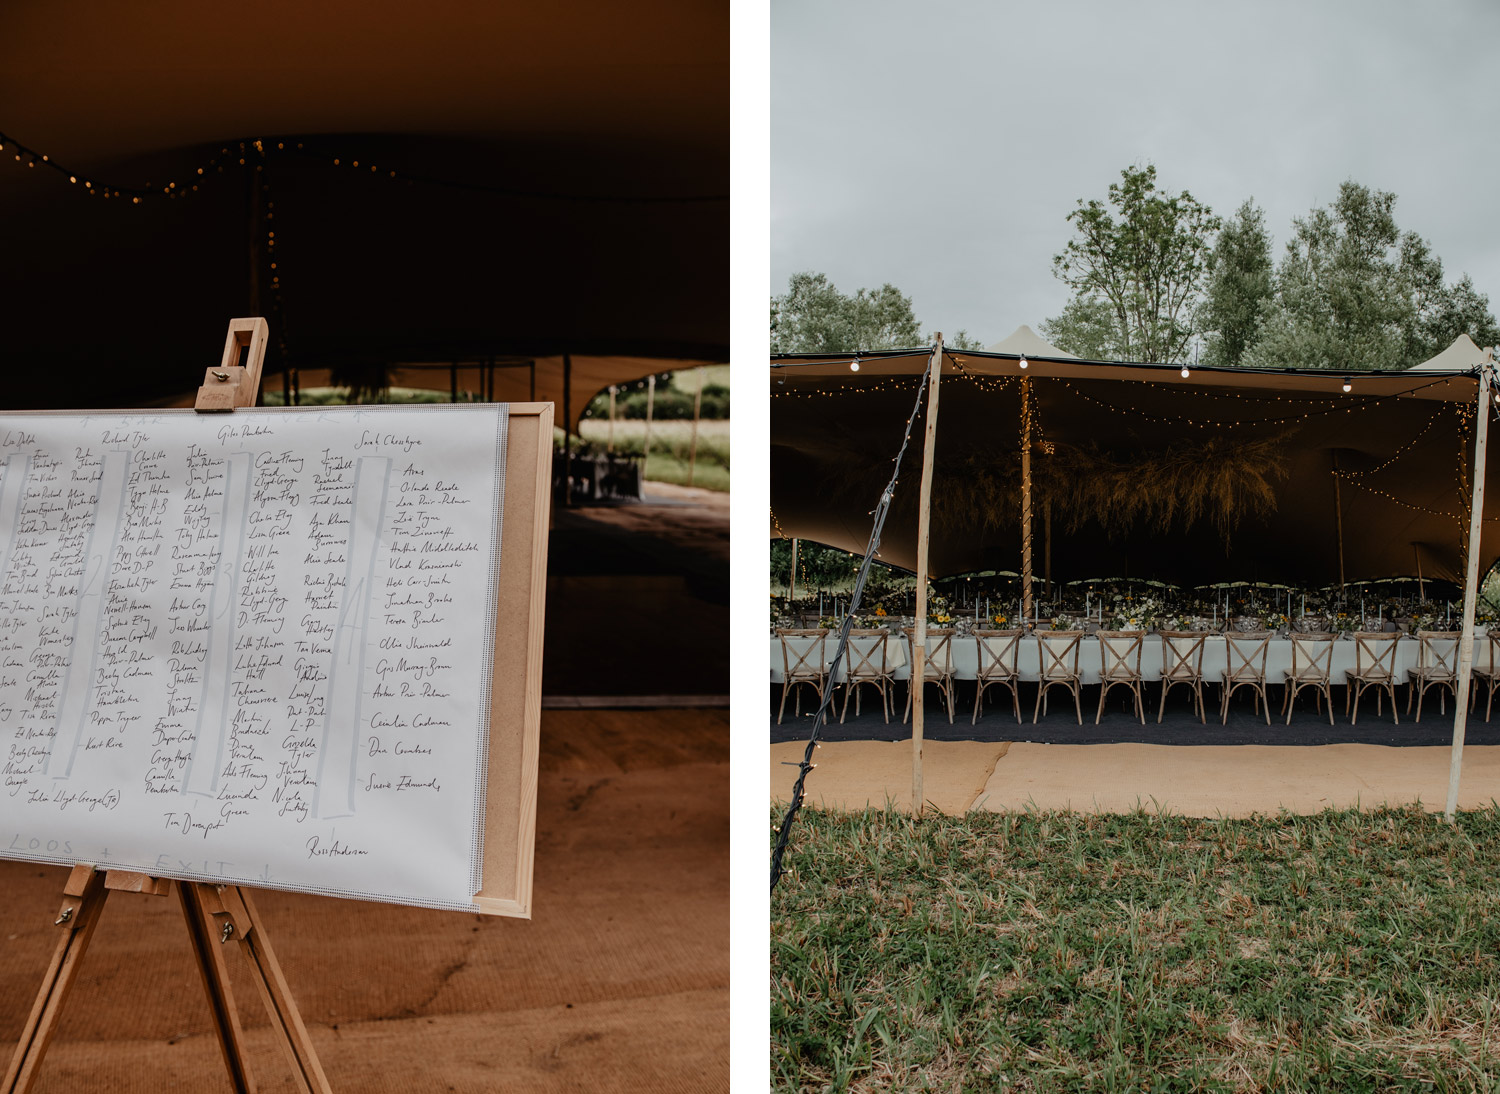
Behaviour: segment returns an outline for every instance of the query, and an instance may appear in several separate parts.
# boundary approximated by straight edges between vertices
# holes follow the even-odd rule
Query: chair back
[[[1101,680],[1128,680],[1140,678],[1141,672],[1140,666],[1145,632],[1140,630],[1126,631],[1096,631],[1101,657]]]
[[[887,640],[889,632],[883,629],[851,629],[845,651],[846,680],[870,680],[882,678],[890,674],[887,665]],[[856,639],[869,640],[857,644]]]
[[[1226,676],[1230,681],[1264,680],[1266,662],[1272,631],[1255,632],[1226,632],[1227,657]]]
[[[1493,673],[1500,673],[1500,631],[1491,630],[1487,632],[1489,659],[1488,669]]]
[[[1419,633],[1419,668],[1423,676],[1438,679],[1456,677],[1461,632],[1454,631],[1442,632],[1424,631]]]
[[[1162,642],[1163,669],[1161,677],[1165,680],[1195,680],[1201,678],[1204,647],[1208,636],[1206,632],[1178,631],[1159,632]]]
[[[928,627],[925,632],[927,641],[925,653],[923,674],[924,678],[939,678],[953,674],[952,655],[952,642],[957,629]],[[907,628],[906,633],[914,646],[915,628]],[[914,665],[915,657],[914,651],[912,658]]]
[[[785,680],[813,678],[820,678],[828,674],[825,653],[826,631],[822,629],[803,629],[781,628],[777,632],[782,650]]]
[[[1053,631],[1037,633],[1040,661],[1040,679],[1045,680],[1070,680],[1079,677],[1078,663],[1081,640],[1086,632],[1080,631]]]
[[[1292,645],[1291,654],[1291,676],[1298,680],[1308,680],[1327,681],[1331,680],[1335,634],[1294,633],[1290,636]]]
[[[1400,633],[1372,632],[1355,632],[1353,636],[1355,643],[1355,675],[1365,680],[1394,680],[1396,675],[1396,659],[1398,643],[1401,637]]]
[[[1005,679],[1019,676],[1019,646],[1024,633],[1023,629],[1005,630],[976,629],[972,632],[978,643],[978,678],[981,682],[993,679]]]

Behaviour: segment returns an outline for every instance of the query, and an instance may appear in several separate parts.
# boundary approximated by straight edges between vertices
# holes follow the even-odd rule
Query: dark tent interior
[[[1034,574],[1042,576],[1048,553],[1054,581],[1127,576],[1191,586],[1226,581],[1268,581],[1316,586],[1415,574],[1461,583],[1468,532],[1477,380],[1473,371],[1424,369],[1346,376],[1324,372],[1191,369],[1185,378],[1178,367],[1034,359],[1022,370],[1018,354],[950,351],[940,380],[932,511],[931,573],[1020,570],[1022,383],[1031,391]],[[871,513],[887,481],[930,351],[865,355],[854,372],[851,357],[778,356],[771,361],[773,536],[801,537],[863,554],[870,534]],[[878,555],[892,565],[914,570],[924,399]],[[1500,498],[1486,497],[1481,574],[1500,556]]]
[[[578,354],[659,357],[637,376],[685,361],[727,361],[728,133],[728,8],[664,0],[626,7],[589,0],[538,8],[442,0],[416,7],[379,1],[354,8],[271,0],[227,21],[219,8],[153,1],[114,7],[67,0],[8,5],[0,20],[7,61],[0,69],[0,201],[9,258],[2,269],[9,407],[147,406],[196,387],[204,365],[216,363],[228,318],[263,314],[272,326],[265,384],[279,386],[279,371]]]

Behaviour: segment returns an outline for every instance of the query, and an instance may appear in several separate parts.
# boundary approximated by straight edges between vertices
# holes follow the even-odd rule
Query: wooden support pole
[[[565,452],[564,481],[565,489],[564,503],[565,507],[571,507],[573,503],[572,473],[573,469],[572,448],[571,388],[571,355],[565,352],[564,359],[563,421]]]
[[[930,503],[938,412],[938,389],[943,357],[942,335],[939,331],[931,359],[921,479],[919,491],[915,622],[913,634],[910,686],[912,690],[912,733],[913,755],[912,810],[914,816],[920,818],[924,809],[923,767],[926,620],[927,614],[927,587],[929,579]]]
[[[699,423],[701,408],[701,400],[704,383],[704,367],[699,365],[697,369],[699,382],[695,396],[694,409],[690,446],[690,463],[687,482],[689,486],[693,486]]]
[[[1024,629],[1033,614],[1032,563],[1032,550],[1031,441],[1031,395],[1029,378],[1023,377],[1020,382],[1021,394],[1021,525],[1022,547],[1021,572],[1022,597],[1020,626]]]
[[[607,446],[607,451],[613,453],[613,442],[616,413],[616,402],[617,386],[612,384],[608,387],[609,401],[609,420]]]
[[[648,398],[645,429],[644,434],[642,468],[642,477],[645,478],[649,463],[651,430],[654,408],[655,375],[648,376]]]
[[[1345,596],[1346,579],[1345,574],[1340,475],[1338,471],[1337,450],[1332,452],[1332,472],[1334,485],[1339,575],[1341,599]],[[1360,629],[1365,627],[1361,618]]]
[[[1457,807],[1473,657],[1473,632],[1477,593],[1485,482],[1487,433],[1490,414],[1491,382],[1494,354],[1493,346],[1480,369],[1476,415],[1475,456],[1459,662],[1455,691],[1455,716],[1450,758],[1450,776],[1444,815],[1449,824],[1454,821]]]
[[[1044,501],[1044,593],[1050,603],[1052,597],[1052,501],[1049,495]]]
[[[795,536],[791,541],[791,562],[789,588],[789,601],[795,602],[796,596],[797,568],[799,541]]]

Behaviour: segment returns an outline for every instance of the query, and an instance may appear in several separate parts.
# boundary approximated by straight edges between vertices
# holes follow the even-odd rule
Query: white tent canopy
[[[1486,359],[1486,352],[1475,344],[1466,333],[1460,333],[1451,345],[1429,360],[1414,366],[1406,371],[1458,371],[1478,368]]]

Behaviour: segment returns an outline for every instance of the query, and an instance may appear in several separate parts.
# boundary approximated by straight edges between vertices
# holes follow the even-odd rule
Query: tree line
[[[1039,324],[1040,332],[1056,346],[1086,359],[1352,370],[1408,368],[1435,355],[1464,333],[1481,346],[1500,344],[1500,327],[1467,273],[1450,283],[1429,242],[1395,222],[1396,195],[1346,180],[1333,202],[1297,219],[1278,263],[1263,211],[1249,198],[1226,221],[1185,190],[1175,195],[1158,187],[1155,165],[1126,167],[1103,199],[1079,199],[1067,218],[1073,231],[1051,270],[1071,291],[1062,313]],[[912,302],[891,284],[845,296],[821,273],[794,274],[786,294],[771,298],[772,352],[840,352],[922,345]],[[977,341],[960,331],[955,348],[979,348]]]

